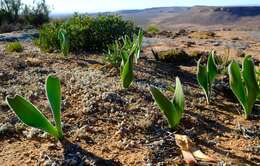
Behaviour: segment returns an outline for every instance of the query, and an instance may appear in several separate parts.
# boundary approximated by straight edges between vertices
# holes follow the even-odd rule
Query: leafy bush
[[[55,122],[55,126],[53,126],[49,120],[31,103],[25,99],[21,96],[17,95],[13,98],[9,97],[6,97],[6,101],[9,106],[15,113],[19,118],[22,121],[29,126],[41,129],[47,132],[57,139],[62,139],[63,137],[63,133],[61,123],[61,88],[60,81],[57,77],[53,76],[49,76],[46,80],[46,94],[48,98],[51,108]]]
[[[162,51],[157,52],[153,50],[152,51],[152,52],[156,60],[159,61],[170,63],[178,63],[183,62],[191,59],[190,58],[189,56],[184,50],[180,49],[170,49],[172,50]]]
[[[42,29],[41,27],[39,34],[40,32],[39,42],[37,44],[42,50],[47,52],[51,52],[55,50],[59,50],[60,48],[60,42],[58,36],[60,30],[61,24],[60,22],[56,22],[54,23],[43,25]]]
[[[23,29],[23,28],[29,26],[27,25],[37,26],[37,27],[49,21],[49,8],[46,4],[45,0],[43,0],[33,1],[33,5],[29,7],[28,5],[24,5],[21,0],[0,0],[0,30],[2,33],[6,32],[10,32],[10,31]]]
[[[139,28],[135,27],[133,23],[129,21],[125,21],[119,16],[115,16],[111,15],[107,16],[101,16],[93,17],[75,14],[75,15],[65,22],[63,23],[57,22],[48,24],[43,27],[40,31],[40,47],[45,50],[50,51],[55,50],[59,50],[60,46],[59,47],[58,33],[61,27],[66,31],[70,40],[70,52],[89,51],[102,51],[108,48],[106,47],[126,35],[130,36],[132,38],[134,33],[137,33]]]
[[[175,128],[179,124],[184,112],[184,108],[185,100],[183,91],[181,83],[178,77],[176,79],[176,86],[173,99],[171,100],[167,99],[161,92],[161,91],[154,87],[151,87],[150,90],[153,97],[155,101],[160,108],[160,109],[165,115],[171,128]]]
[[[0,21],[1,25],[4,23],[10,23],[12,21],[12,17],[11,13],[3,9],[0,9]]]
[[[7,51],[10,52],[22,52],[23,51],[23,47],[20,42],[12,42],[10,43],[9,43],[5,46]]]
[[[199,84],[202,88],[205,94],[207,101],[208,105],[210,102],[211,93],[212,89],[212,85],[214,81],[218,71],[217,66],[215,62],[215,60],[214,51],[211,52],[208,58],[207,66],[205,66],[201,65],[201,58],[198,62],[197,67],[197,80]]]
[[[242,71],[240,71],[240,68],[238,63],[234,61],[231,62],[228,68],[230,87],[233,92],[239,101],[243,108],[246,120],[247,119],[248,119],[250,114],[251,114],[253,107],[260,90],[257,84],[255,68],[254,63],[251,57],[247,56],[248,57],[244,58],[242,67]]]
[[[157,26],[152,24],[153,25],[150,25],[148,26],[146,31],[148,32],[146,33],[156,34],[154,33],[159,33],[159,30]]]
[[[25,6],[23,9],[22,14],[22,16],[25,22],[26,23],[30,25],[36,26],[37,27],[49,21],[49,15],[50,11],[49,8],[46,3],[45,0],[41,0],[39,1],[35,1],[35,5],[31,8],[26,5]]]

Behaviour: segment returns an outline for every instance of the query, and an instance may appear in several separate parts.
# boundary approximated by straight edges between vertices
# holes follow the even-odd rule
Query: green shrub
[[[152,34],[159,33],[159,30],[157,26],[155,25],[149,25],[147,28],[146,32],[147,30],[147,32]]]
[[[28,26],[29,25],[35,26],[37,27],[49,21],[49,13],[50,11],[48,6],[47,5],[45,0],[41,0],[33,1],[33,5],[27,5],[23,4],[21,0],[0,0],[0,31],[1,33],[8,32],[16,30],[20,30]]]
[[[23,47],[20,42],[10,42],[12,43],[8,43],[6,46],[6,50],[9,52],[22,52],[23,51]]]
[[[139,28],[135,27],[133,23],[129,21],[125,21],[119,16],[110,15],[106,16],[101,16],[93,17],[75,14],[74,16],[69,19],[65,22],[59,22],[51,23],[46,25],[41,28],[40,33],[40,47],[44,50],[51,51],[55,50],[59,50],[60,46],[58,37],[58,33],[61,27],[66,31],[68,36],[70,40],[70,52],[91,51],[102,51],[107,49],[107,46],[126,35],[133,37],[133,34],[138,32]]]
[[[40,30],[40,35],[38,45],[42,50],[47,52],[51,52],[55,50],[59,50],[60,48],[60,42],[58,36],[59,31],[61,26],[61,23],[56,22],[54,23],[43,25],[43,26]]]
[[[28,5],[25,5],[22,12],[22,17],[25,23],[29,25],[32,25],[37,27],[49,21],[49,15],[50,11],[49,8],[46,3],[45,0],[39,0],[41,1],[37,1],[33,2],[35,3],[33,7],[29,7]]]
[[[170,49],[172,50],[162,51],[157,52],[153,50],[152,51],[152,52],[156,60],[159,61],[171,63],[178,63],[186,61],[190,59],[191,58],[184,50],[180,49]]]

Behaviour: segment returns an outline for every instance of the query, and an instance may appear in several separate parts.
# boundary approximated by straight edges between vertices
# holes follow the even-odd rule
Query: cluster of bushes
[[[113,15],[92,17],[90,16],[76,14],[65,22],[61,21],[58,21],[47,24],[43,26],[40,30],[39,46],[45,51],[50,52],[56,50],[60,50],[60,42],[58,36],[60,30],[66,31],[69,42],[70,48],[70,52],[95,51],[103,51],[107,49],[107,46],[113,43],[117,40],[119,40],[126,35],[132,37],[134,33],[138,33],[139,28],[134,25],[132,21],[123,21],[122,17]]]
[[[45,0],[40,0],[34,1],[33,5],[32,6],[26,5],[21,2],[21,0],[0,0],[0,31],[1,33],[6,32],[8,32],[21,29],[28,25],[37,27],[49,21],[49,12],[50,12],[49,8],[46,4]]]

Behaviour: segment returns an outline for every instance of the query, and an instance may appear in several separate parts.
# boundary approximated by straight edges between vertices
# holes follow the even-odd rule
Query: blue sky
[[[221,6],[227,6],[250,5],[260,5],[260,0],[46,0],[47,4],[52,7],[52,13],[63,13],[82,12],[86,12],[90,13],[93,12],[114,11],[124,9],[140,9],[153,7],[174,6],[191,6],[198,5]],[[22,0],[23,3],[31,4],[34,0]]]

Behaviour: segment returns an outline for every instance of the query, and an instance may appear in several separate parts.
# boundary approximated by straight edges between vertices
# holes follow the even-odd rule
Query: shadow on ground
[[[65,139],[61,142],[64,149],[64,161],[71,161],[72,159],[75,161],[77,161],[77,165],[89,165],[93,164],[97,166],[120,166],[123,165],[118,162],[111,160],[107,160],[97,156],[92,153],[88,152],[80,147],[79,145],[73,143],[66,139]],[[72,164],[70,163],[64,163],[67,164]]]

